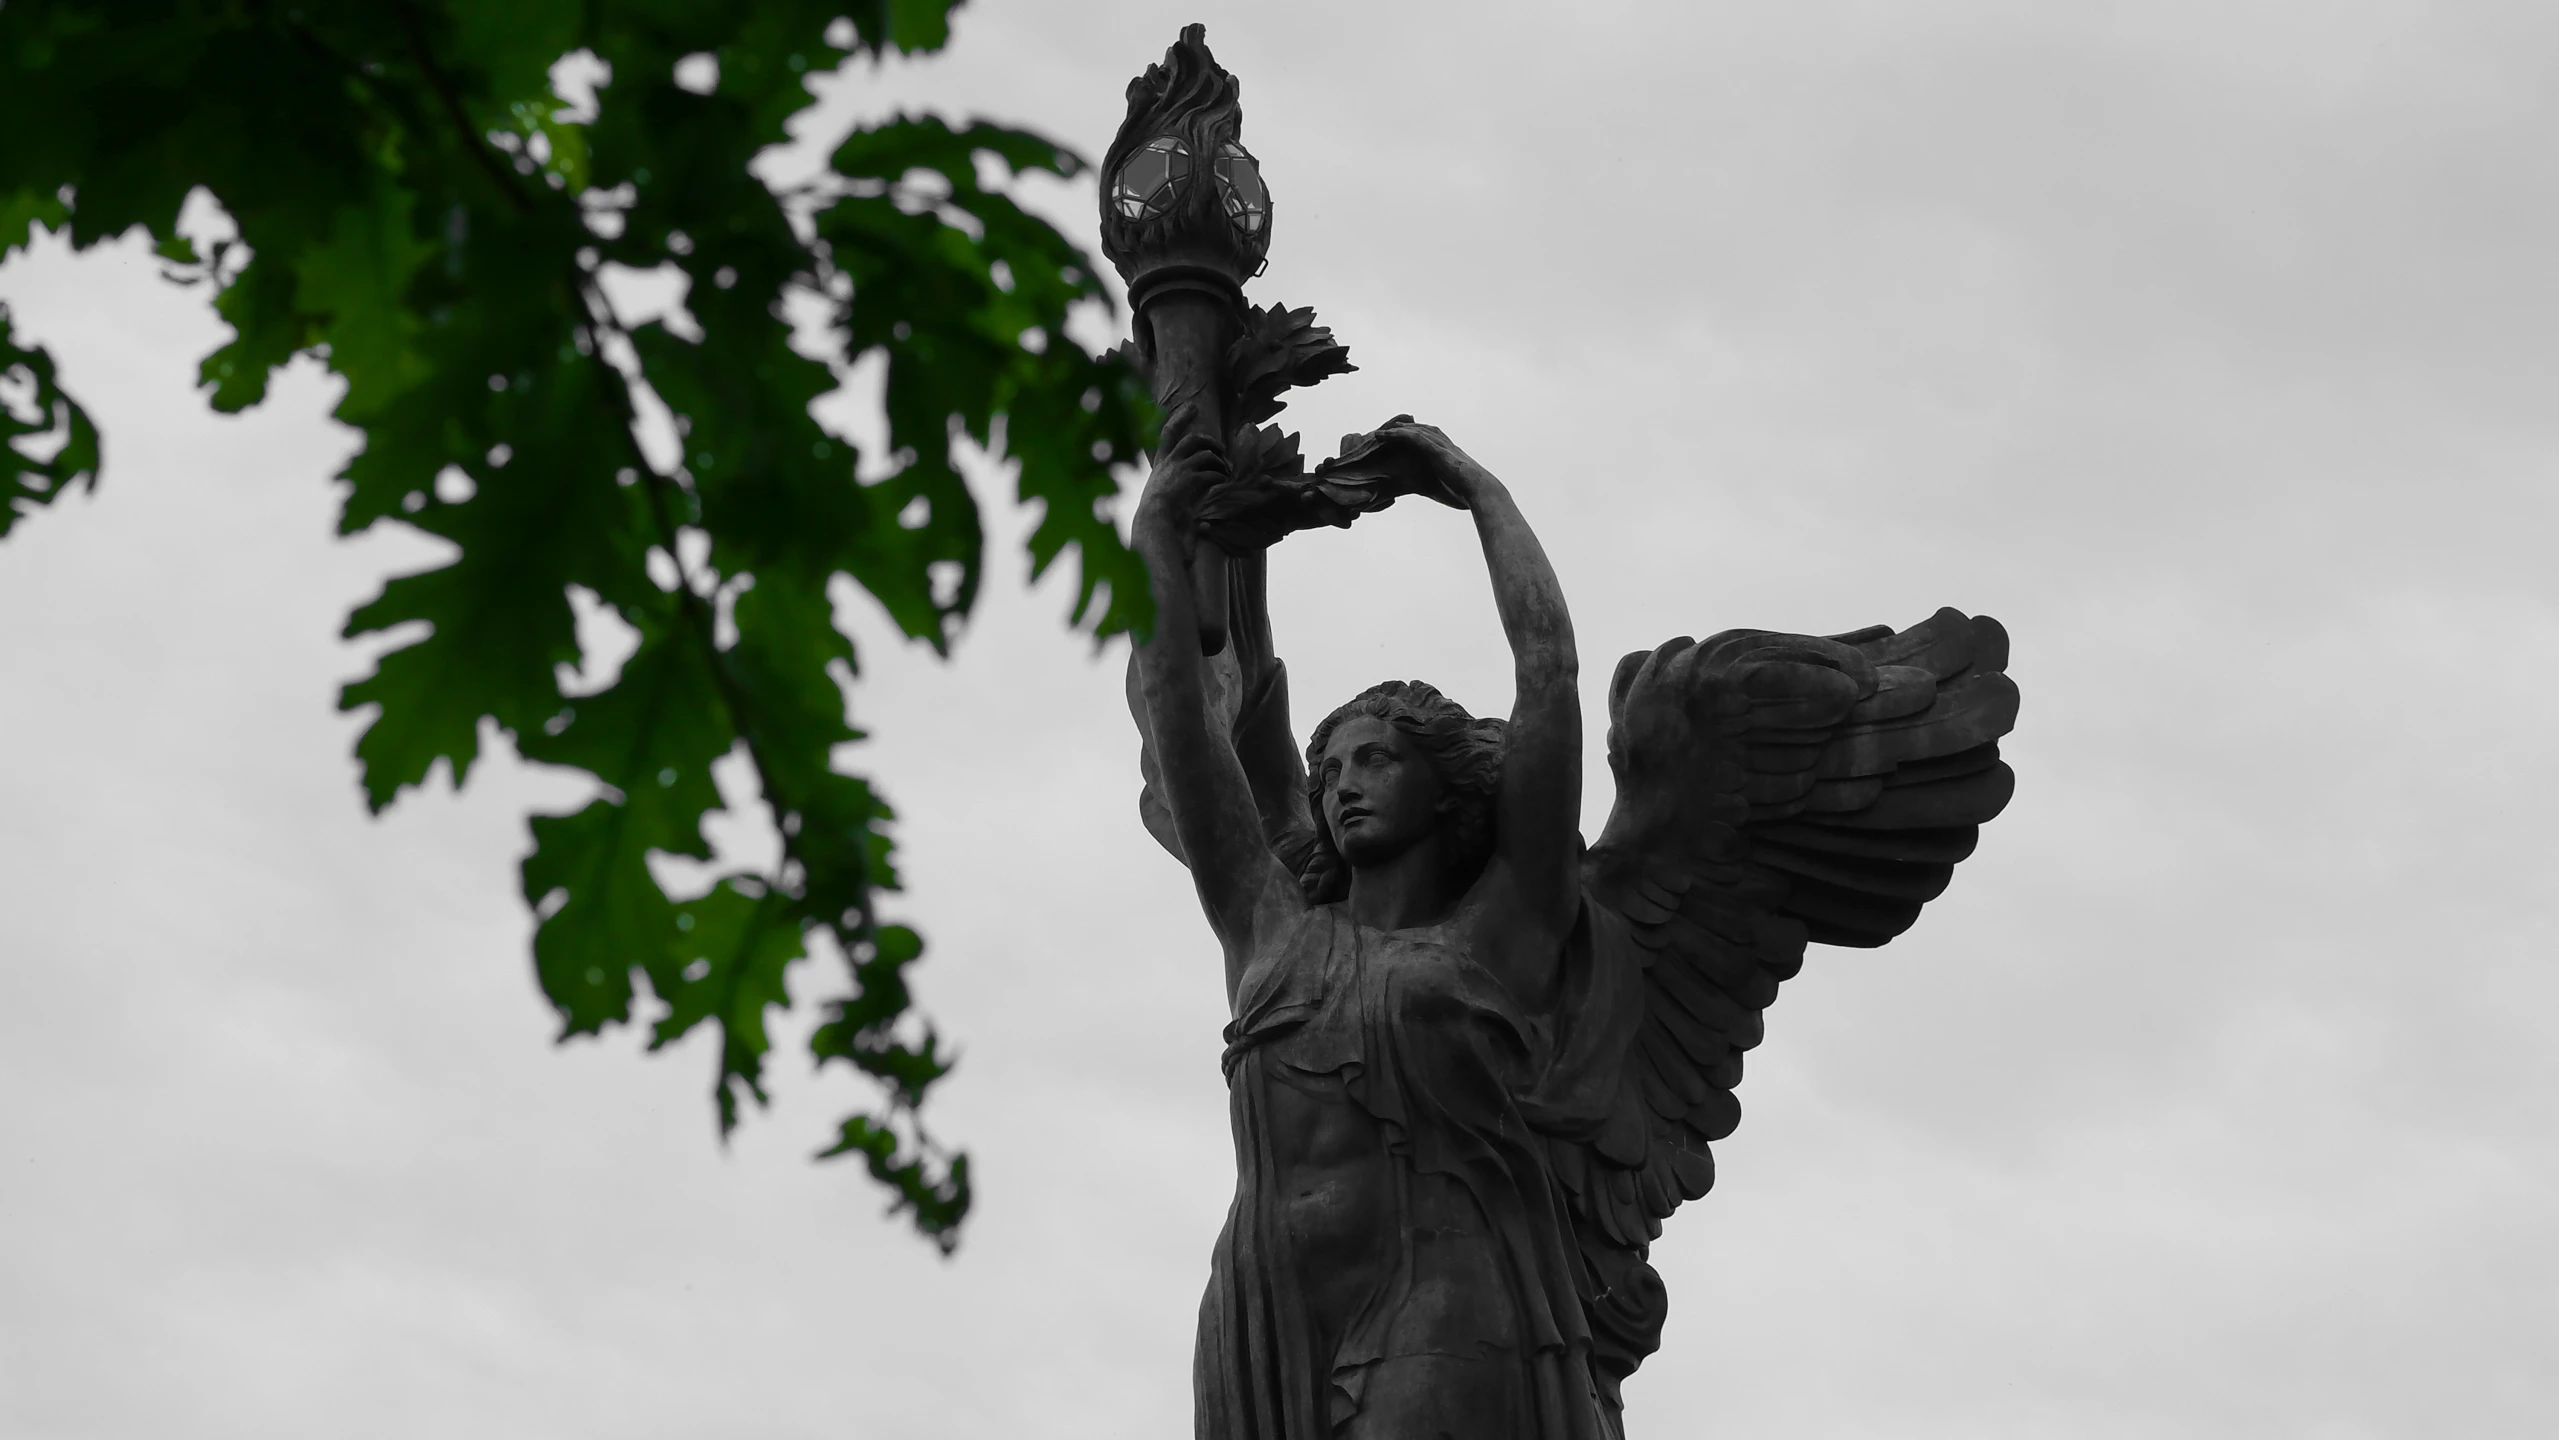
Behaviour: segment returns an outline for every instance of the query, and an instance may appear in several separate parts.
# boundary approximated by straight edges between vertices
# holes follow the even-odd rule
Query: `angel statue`
[[[1536,536],[1506,487],[1435,428],[1399,418],[1350,447],[1379,500],[1422,494],[1472,515],[1516,668],[1509,719],[1478,718],[1425,682],[1387,681],[1330,711],[1298,759],[1258,583],[1237,587],[1228,648],[1203,657],[1189,580],[1198,512],[1231,478],[1215,440],[1177,411],[1134,521],[1160,604],[1156,633],[1134,656],[1150,829],[1187,864],[1222,953],[1231,1014],[1224,1055],[1239,1179],[1201,1310],[1194,1392],[1202,1440],[1621,1439],[1619,1383],[1657,1346],[1668,1297],[1645,1257],[1664,1220],[1714,1181],[1710,1144],[1735,1128],[1742,1057],[1809,942],[1875,947],[1907,928],[2007,800],[2014,782],[1996,747],[2017,711],[1999,625],[1948,610],[1899,635],[1884,626],[1828,639],[1739,629],[1627,655],[1610,680],[1608,753],[1618,799],[1596,846],[1579,838],[1581,736],[1576,639],[1562,590]]]
[[[1308,311],[1249,310],[1173,265],[1145,268],[1144,230],[1187,203],[1162,166],[1139,171],[1156,209],[1126,204],[1133,151],[1235,154],[1232,78],[1213,68],[1197,30],[1131,89],[1131,120],[1105,163],[1105,248],[1136,273],[1137,356],[1171,410],[1132,528],[1159,603],[1154,633],[1131,657],[1131,704],[1141,729],[1146,823],[1190,872],[1222,954],[1231,1018],[1223,1036],[1238,1180],[1200,1311],[1193,1391],[1201,1440],[1622,1440],[1620,1384],[1658,1345],[1668,1297],[1646,1254],[1663,1221],[1713,1183],[1711,1145],[1736,1127],[1743,1054],[1761,1040],[1763,1013],[1814,942],[1871,948],[1901,933],[1942,889],[2014,786],[1996,747],[2017,713],[2001,626],[1948,609],[1904,633],[1881,627],[1825,638],[1749,630],[1673,640],[1619,661],[1607,690],[1615,808],[1594,846],[1579,837],[1582,744],[1577,640],[1558,578],[1509,489],[1437,429],[1399,416],[1306,474],[1290,438],[1264,428],[1280,390],[1350,368]],[[1272,649],[1263,565],[1269,545],[1292,532],[1352,520],[1413,495],[1472,517],[1516,670],[1508,719],[1479,718],[1425,682],[1387,681],[1331,710],[1300,753],[1289,728],[1285,670]]]

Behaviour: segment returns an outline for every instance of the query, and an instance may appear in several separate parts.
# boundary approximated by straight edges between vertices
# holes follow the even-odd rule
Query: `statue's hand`
[[[1163,433],[1176,439],[1158,452],[1141,497],[1141,509],[1150,509],[1172,520],[1178,529],[1186,533],[1207,492],[1230,479],[1229,467],[1218,441],[1198,424],[1198,405],[1187,404],[1177,407],[1166,419]]]
[[[1367,487],[1386,499],[1406,494],[1419,495],[1459,509],[1469,509],[1478,482],[1484,471],[1436,426],[1419,423],[1408,415],[1398,415],[1368,434],[1344,436],[1341,455],[1317,465],[1315,475],[1328,483]]]

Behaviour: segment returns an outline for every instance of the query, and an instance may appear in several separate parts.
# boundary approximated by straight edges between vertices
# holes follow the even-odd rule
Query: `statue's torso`
[[[1271,1161],[1259,1182],[1274,1219],[1283,1229],[1321,1347],[1337,1343],[1393,1255],[1396,1209],[1385,1136],[1378,1122],[1352,1100],[1341,1074],[1309,1074],[1288,1063],[1284,1042],[1263,1060]]]
[[[1430,1424],[1488,1438],[1539,1433],[1533,1392],[1561,1393],[1568,1411],[1588,1402],[1575,1341],[1581,1315],[1556,1246],[1561,1238],[1541,1139],[1524,1123],[1515,1099],[1530,1083],[1541,1029],[1444,929],[1368,931],[1323,906],[1253,959],[1240,986],[1228,1057],[1240,1182],[1203,1320],[1203,1403],[1218,1413],[1245,1393],[1296,1393],[1320,1435],[1387,1435]],[[1239,1422],[1203,1434],[1249,1436],[1282,1433]]]

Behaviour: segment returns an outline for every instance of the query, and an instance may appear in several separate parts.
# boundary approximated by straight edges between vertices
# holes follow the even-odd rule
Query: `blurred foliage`
[[[834,617],[847,578],[911,636],[943,650],[979,592],[981,518],[954,460],[964,440],[1000,455],[1040,514],[1029,543],[1034,576],[1071,551],[1080,574],[1075,622],[1105,636],[1147,623],[1145,575],[1107,515],[1117,465],[1152,443],[1153,410],[1123,360],[1086,354],[1062,329],[1072,305],[1107,301],[1090,258],[1007,194],[1020,173],[1078,174],[1084,162],[1051,140],[1019,130],[906,116],[853,133],[814,178],[771,186],[749,167],[814,100],[808,77],[945,44],[954,0],[299,0],[0,0],[0,257],[50,226],[84,247],[143,228],[174,279],[202,287],[237,336],[203,361],[202,381],[217,410],[256,405],[278,365],[316,354],[346,382],[336,415],[364,438],[345,470],[341,532],[402,523],[450,543],[450,563],[391,580],[346,626],[396,641],[341,703],[371,713],[357,747],[366,798],[377,812],[443,762],[460,785],[491,722],[530,760],[591,774],[599,795],[576,813],[536,816],[523,876],[539,981],[571,1037],[633,1020],[637,986],[655,996],[650,1046],[715,1027],[717,1123],[728,1133],[744,1096],[763,1102],[769,1011],[789,1005],[789,969],[814,949],[841,956],[848,982],[821,1006],[811,1050],[875,1079],[880,1108],[845,1120],[832,1154],[856,1154],[946,1249],[970,1201],[966,1160],[928,1137],[916,1109],[949,1062],[905,985],[923,942],[875,908],[896,882],[886,802],[841,765],[856,652]],[[99,438],[52,366],[0,313],[1,529],[99,470]],[[780,862],[679,899],[651,873],[651,854],[712,859],[701,822],[722,803],[712,763],[741,754],[781,837]],[[884,360],[887,446],[857,475],[857,448],[810,416],[852,358]],[[583,694],[575,591],[624,620],[638,642],[610,685]],[[681,273],[691,321],[631,323],[608,300],[607,267]],[[180,208],[201,188],[237,226],[236,238],[199,247],[180,232]],[[814,358],[793,345],[794,319],[820,321],[842,350]],[[674,435],[652,464],[641,416]]]

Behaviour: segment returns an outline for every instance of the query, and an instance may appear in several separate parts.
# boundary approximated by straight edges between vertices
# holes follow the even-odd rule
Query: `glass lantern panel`
[[[1230,208],[1248,211],[1261,211],[1267,207],[1267,197],[1254,159],[1239,147],[1229,144],[1219,158],[1216,167],[1223,187],[1228,193]]]
[[[1268,196],[1253,158],[1239,146],[1230,143],[1223,146],[1213,166],[1225,212],[1231,223],[1248,238],[1260,237],[1267,223],[1269,209]]]
[[[1139,220],[1162,215],[1171,209],[1191,169],[1191,156],[1179,138],[1161,135],[1140,149],[1123,164],[1113,186],[1113,205],[1126,219]]]

